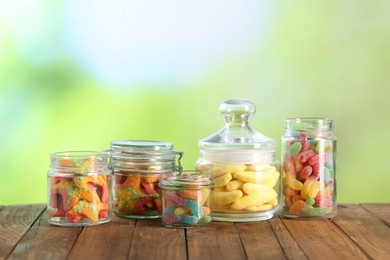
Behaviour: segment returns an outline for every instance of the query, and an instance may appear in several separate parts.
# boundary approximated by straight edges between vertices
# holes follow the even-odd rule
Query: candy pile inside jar
[[[162,189],[163,202],[162,219],[163,224],[169,227],[189,227],[196,226],[208,223],[211,221],[209,202],[210,188],[211,183],[209,175],[189,174],[188,171],[172,174],[162,174],[159,185]]]
[[[161,212],[161,203],[160,190],[158,186],[158,182],[159,174],[151,174],[131,173],[117,172],[115,175],[114,196],[114,206],[117,213],[121,215],[155,216],[158,216]]]
[[[335,161],[336,139],[332,134],[332,121],[329,119],[288,119],[286,123],[286,135],[282,138],[283,144],[283,167],[285,176],[283,188],[284,202],[283,215],[287,217],[301,217],[305,218],[316,217],[333,217],[336,213],[335,168]]]
[[[103,223],[110,221],[110,184],[111,172],[107,167],[107,155],[99,152],[64,152],[62,153],[53,153],[51,157],[51,169],[48,175],[49,196],[48,201],[48,205],[49,223],[57,225],[71,226],[74,224],[87,225],[91,225]]]

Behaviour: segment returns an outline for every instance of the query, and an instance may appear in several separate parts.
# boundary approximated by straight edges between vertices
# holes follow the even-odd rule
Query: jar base
[[[285,218],[291,219],[302,220],[307,220],[324,219],[330,219],[336,216],[336,212],[332,212],[327,214],[321,215],[306,215],[308,214],[300,215],[294,215],[287,212],[285,213],[281,213],[281,216]]]
[[[88,220],[82,220],[78,222],[74,223],[75,222],[70,222],[67,218],[63,217],[52,217],[48,220],[49,224],[50,224],[58,226],[67,227],[77,227],[90,226],[94,226],[107,223],[111,221],[111,218],[102,218],[95,222]]]
[[[212,214],[212,220],[214,221],[235,222],[249,222],[262,221],[270,219],[274,216],[274,212],[273,211],[271,212],[265,212],[254,214],[246,214],[240,213],[234,214],[234,213],[214,212]]]
[[[123,218],[134,219],[156,219],[162,217],[159,215],[132,215],[120,213],[118,212],[114,212],[115,214],[116,215]]]

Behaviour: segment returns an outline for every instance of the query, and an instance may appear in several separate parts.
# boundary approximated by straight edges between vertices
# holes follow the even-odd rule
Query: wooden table
[[[331,220],[309,220],[305,221],[285,219],[276,217],[267,221],[241,223],[213,222],[205,228],[177,229],[163,227],[159,219],[149,220],[137,220],[114,217],[112,222],[94,227],[69,228],[53,226],[47,223],[45,204],[0,206],[0,259],[142,259],[279,259],[390,259],[390,204],[339,205],[337,216]]]

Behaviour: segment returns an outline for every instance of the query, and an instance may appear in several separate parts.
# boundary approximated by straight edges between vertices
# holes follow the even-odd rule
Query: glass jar
[[[111,171],[108,167],[108,161],[109,157],[107,153],[90,151],[60,152],[51,154],[50,165],[51,169],[48,173],[48,205],[47,210],[49,223],[60,226],[91,226],[108,222],[111,220]]]
[[[162,209],[161,194],[158,184],[158,180],[161,173],[171,173],[180,167],[180,159],[183,155],[182,151],[173,151],[173,144],[168,142],[125,140],[123,141],[113,141],[111,144],[111,165],[110,167],[113,171],[114,176],[113,183],[113,209],[116,214],[122,217],[133,218],[156,218],[160,217]],[[176,168],[176,155],[179,155],[178,164],[178,168]]]
[[[333,120],[328,118],[293,118],[285,120],[285,134],[282,138],[283,172],[284,179],[283,184],[284,206],[282,212],[283,216],[291,218],[330,218],[336,216],[336,138],[333,134]]]
[[[197,163],[197,171],[210,172],[213,183],[211,197],[211,208],[213,220],[221,221],[242,222],[264,220],[271,218],[278,209],[280,193],[280,164],[275,158],[276,141],[250,128],[249,120],[256,111],[255,105],[247,99],[232,99],[224,102],[220,105],[220,111],[226,120],[225,127],[213,135],[200,141],[200,158]]]
[[[164,226],[177,228],[186,227],[194,227],[201,226],[210,222],[211,220],[209,200],[210,196],[211,182],[210,175],[206,174],[201,174],[191,171],[180,171],[182,172],[167,173],[161,174],[159,185],[161,187],[162,197],[162,222]]]

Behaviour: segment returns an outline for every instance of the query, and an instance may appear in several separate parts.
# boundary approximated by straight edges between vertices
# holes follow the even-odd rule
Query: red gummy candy
[[[309,158],[308,162],[310,166],[311,165],[312,166],[319,163],[319,154],[317,154]]]
[[[308,166],[305,166],[302,170],[298,175],[298,176],[301,180],[305,180],[312,174],[313,170],[313,169],[310,165],[306,165]]]
[[[312,169],[313,171],[309,178],[308,179],[314,180],[318,180],[320,171],[320,167],[319,163],[312,165]]]
[[[305,151],[309,150],[310,145],[310,141],[305,138],[308,138],[308,135],[305,133],[301,133],[298,137],[305,140],[300,141],[300,142],[302,145],[301,151]]]
[[[333,205],[332,197],[330,196],[318,196],[315,198],[315,202],[318,207],[332,207]]]
[[[299,153],[298,158],[301,163],[305,163],[309,158],[316,155],[316,152],[313,150],[309,150]]]

